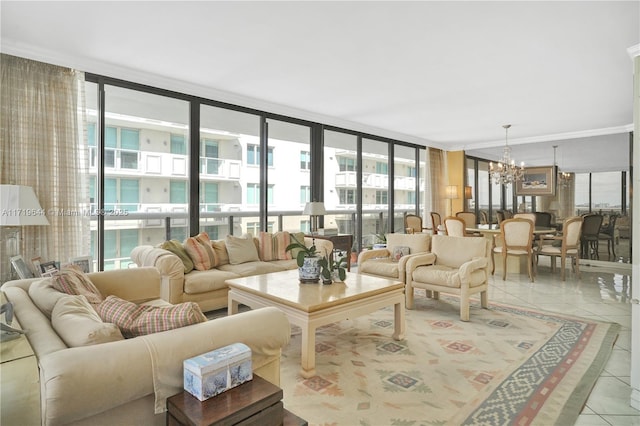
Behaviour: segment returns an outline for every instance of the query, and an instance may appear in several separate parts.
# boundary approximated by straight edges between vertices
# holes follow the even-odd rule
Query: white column
[[[634,408],[640,410],[640,290],[640,227],[632,226],[633,232],[631,236],[633,245],[632,264],[632,294],[631,349],[631,363],[630,380],[631,390],[630,405]],[[635,195],[632,200],[632,218],[635,223],[639,223],[637,219],[640,215],[640,160],[640,44],[628,49],[634,64],[634,107],[633,112],[634,122],[633,165],[634,175],[632,179],[632,185]]]

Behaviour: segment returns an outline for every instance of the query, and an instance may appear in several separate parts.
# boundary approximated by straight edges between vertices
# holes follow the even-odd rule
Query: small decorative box
[[[235,343],[183,361],[184,371],[184,389],[201,401],[205,400],[252,379],[251,349],[243,343]]]

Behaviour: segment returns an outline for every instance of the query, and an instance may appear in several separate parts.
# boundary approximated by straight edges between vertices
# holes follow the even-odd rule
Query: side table
[[[347,271],[350,271],[351,261],[351,252],[353,245],[353,235],[349,234],[341,234],[329,236],[321,235],[317,235],[304,235],[307,237],[318,239],[328,240],[333,243],[334,249],[340,250],[346,252]]]
[[[307,422],[288,411],[284,409],[282,401],[283,390],[258,376],[254,375],[252,380],[206,400],[200,401],[185,390],[167,399],[167,409],[166,422],[168,426],[180,425],[209,426],[229,426],[233,425],[254,426],[277,426],[281,425],[290,426],[306,426]]]
[[[0,392],[2,396],[0,400],[0,425],[41,425],[40,404],[40,394],[39,371],[36,357],[30,344],[25,335],[21,335],[18,338],[0,343]],[[14,328],[22,329],[18,321],[15,316],[11,325]],[[0,292],[1,303],[6,303],[4,292]]]

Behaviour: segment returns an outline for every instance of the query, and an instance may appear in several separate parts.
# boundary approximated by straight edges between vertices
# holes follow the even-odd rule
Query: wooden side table
[[[346,252],[347,267],[347,271],[350,271],[351,261],[351,252],[353,245],[353,235],[349,234],[340,234],[331,236],[317,235],[306,235],[304,236],[317,239],[328,240],[333,243],[334,249],[340,250]]]
[[[166,424],[170,426],[179,425],[209,426],[214,425],[219,426],[244,425],[266,426],[293,425],[306,426],[307,422],[284,409],[282,401],[283,390],[258,376],[254,375],[252,380],[206,400],[200,401],[185,390],[167,399],[167,409]]]
[[[37,360],[29,342],[25,335],[21,335],[18,338],[0,343],[0,392],[2,396],[0,400],[0,425],[41,425],[40,404],[40,393],[39,372]],[[22,329],[18,321],[15,316],[11,325],[14,328]],[[5,293],[1,292],[1,303],[6,303]]]

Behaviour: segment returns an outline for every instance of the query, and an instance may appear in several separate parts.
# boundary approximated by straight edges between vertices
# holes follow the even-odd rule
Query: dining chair
[[[489,222],[488,218],[488,214],[485,210],[481,210],[480,213],[480,224],[488,224]]]
[[[553,225],[551,225],[552,221],[552,214],[548,212],[534,212],[535,216],[535,226],[538,227],[544,227],[549,228]]]
[[[444,225],[447,236],[451,236],[464,237],[468,235],[466,231],[466,222],[459,217],[453,216],[449,216],[444,218]]]
[[[575,270],[578,279],[580,276],[579,266],[580,248],[580,237],[583,224],[583,218],[579,216],[566,219],[563,224],[563,232],[561,236],[547,235],[542,235],[534,252],[536,261],[534,265],[537,269],[538,258],[543,255],[551,257],[551,268],[553,273],[555,271],[556,261],[556,257],[561,257],[561,280],[565,282],[565,267],[567,258],[571,259],[572,270]],[[560,241],[560,245],[554,244]]]
[[[431,221],[432,225],[432,231],[434,235],[438,234],[439,228],[442,224],[442,220],[440,214],[436,212],[430,212]]]
[[[613,253],[614,260],[616,258],[615,247],[615,229],[618,216],[617,214],[611,214],[609,218],[608,222],[606,226],[601,225],[600,230],[598,234],[598,248],[601,240],[607,241],[607,251],[610,260]]]
[[[581,232],[581,257],[586,258],[599,259],[598,248],[600,228],[603,220],[603,215],[592,213],[590,214],[583,215],[583,220]]]
[[[533,238],[534,222],[528,219],[522,218],[514,218],[510,219],[506,219],[500,223],[501,232],[494,240],[494,246],[492,251],[493,259],[493,263],[492,276],[495,271],[495,258],[498,254],[502,256],[503,280],[506,280],[507,266],[507,260],[508,256],[527,257],[527,265],[529,277],[532,283],[534,279],[532,268],[533,262],[533,250],[532,246]]]
[[[529,220],[533,223],[534,227],[536,222],[536,217],[535,213],[517,213],[513,215],[513,218],[520,218]]]
[[[465,223],[465,234],[468,236],[479,236],[481,235],[473,232],[466,231],[466,229],[471,228],[476,228],[478,223],[476,216],[474,212],[465,211],[461,211],[456,213],[456,217],[461,218]]]
[[[404,218],[405,233],[410,234],[416,233],[420,233],[424,230],[429,229],[422,226],[422,217],[414,214],[406,214]]]

